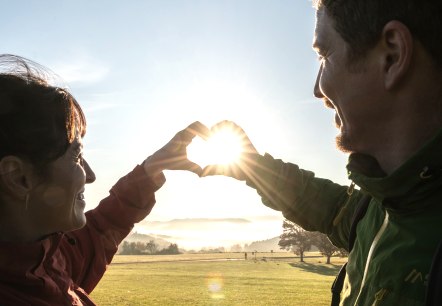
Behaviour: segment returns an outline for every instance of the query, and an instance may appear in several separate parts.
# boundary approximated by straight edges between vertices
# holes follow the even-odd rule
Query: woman
[[[94,209],[84,214],[85,202],[84,196],[85,184],[94,182],[96,176],[82,155],[82,140],[86,131],[86,122],[82,109],[67,89],[50,85],[47,79],[48,72],[44,67],[23,58],[11,55],[0,55],[0,150],[0,305],[94,305],[88,295],[100,280],[123,238],[131,231],[133,224],[142,220],[149,214],[155,202],[154,193],[166,182],[162,170],[188,170],[201,175],[201,168],[187,159],[186,147],[196,135],[204,137],[208,134],[207,128],[198,121],[179,133],[167,144],[117,182],[107,197]]]

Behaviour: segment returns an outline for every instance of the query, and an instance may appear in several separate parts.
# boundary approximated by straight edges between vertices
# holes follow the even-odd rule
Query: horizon
[[[264,250],[254,250],[257,248],[250,249],[253,245],[257,245],[267,244],[271,243],[271,240],[278,238],[279,240],[279,236],[271,237],[267,239],[248,241],[241,243],[225,244],[225,245],[213,243],[215,244],[207,244],[195,245],[190,245],[186,242],[189,240],[176,240],[172,237],[152,234],[139,232],[134,230],[123,240],[120,246],[126,241],[130,243],[135,242],[146,242],[145,239],[153,240],[157,244],[160,249],[164,248],[171,244],[177,244],[179,250],[186,252],[196,252],[213,251],[217,250],[225,252],[254,252],[252,251],[261,252],[292,252],[292,251],[281,249],[277,245],[273,248]],[[234,249],[238,249],[238,245],[240,248],[240,250],[231,250]],[[184,241],[184,244],[179,243]]]

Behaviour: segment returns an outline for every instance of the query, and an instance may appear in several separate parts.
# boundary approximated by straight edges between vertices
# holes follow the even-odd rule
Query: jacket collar
[[[362,189],[381,201],[387,206],[390,204],[394,208],[403,208],[413,206],[412,204],[438,189],[442,186],[442,129],[435,137],[422,147],[423,148],[391,174],[387,175],[383,172],[378,163],[373,157],[358,153],[354,153],[349,156],[349,162],[347,166],[349,179],[353,181]]]
[[[0,281],[11,283],[17,282],[18,283],[23,282],[24,278],[28,280],[37,278],[35,274],[38,274],[38,270],[46,261],[50,260],[53,254],[57,249],[63,236],[60,232],[49,236],[42,240],[30,243],[4,242],[0,242]]]

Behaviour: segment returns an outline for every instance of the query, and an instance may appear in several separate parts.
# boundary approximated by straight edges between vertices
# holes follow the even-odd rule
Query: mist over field
[[[279,218],[271,216],[263,217],[241,218],[197,218],[175,219],[164,221],[151,221],[147,219],[136,225],[134,229],[134,232],[151,236],[157,238],[161,238],[171,243],[176,243],[181,248],[189,250],[190,249],[212,248],[223,247],[228,250],[233,245],[238,244],[242,246],[257,241],[267,240],[278,236],[282,234],[282,224]]]

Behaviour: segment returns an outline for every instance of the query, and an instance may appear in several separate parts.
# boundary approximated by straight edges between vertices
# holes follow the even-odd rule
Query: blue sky
[[[1,0],[2,8],[0,15],[1,52],[24,56],[48,67],[62,77],[84,109],[88,122],[88,131],[85,140],[85,156],[97,174],[97,182],[86,187],[87,210],[95,207],[119,178],[163,145],[179,130],[197,119],[209,126],[223,119],[234,120],[246,130],[257,149],[315,172],[317,176],[329,178],[339,183],[347,184],[345,168],[346,156],[335,149],[334,138],[337,133],[333,121],[334,113],[313,97],[312,90],[318,67],[316,56],[311,47],[314,24],[314,11],[309,0],[204,0],[109,1],[25,0],[7,1]],[[157,194],[157,204],[150,216],[136,229],[147,234],[165,235],[183,247],[215,246],[247,243],[274,237],[282,233],[282,218],[280,214],[262,205],[256,192],[241,182],[222,177],[200,179],[191,173],[166,171],[167,183]]]

